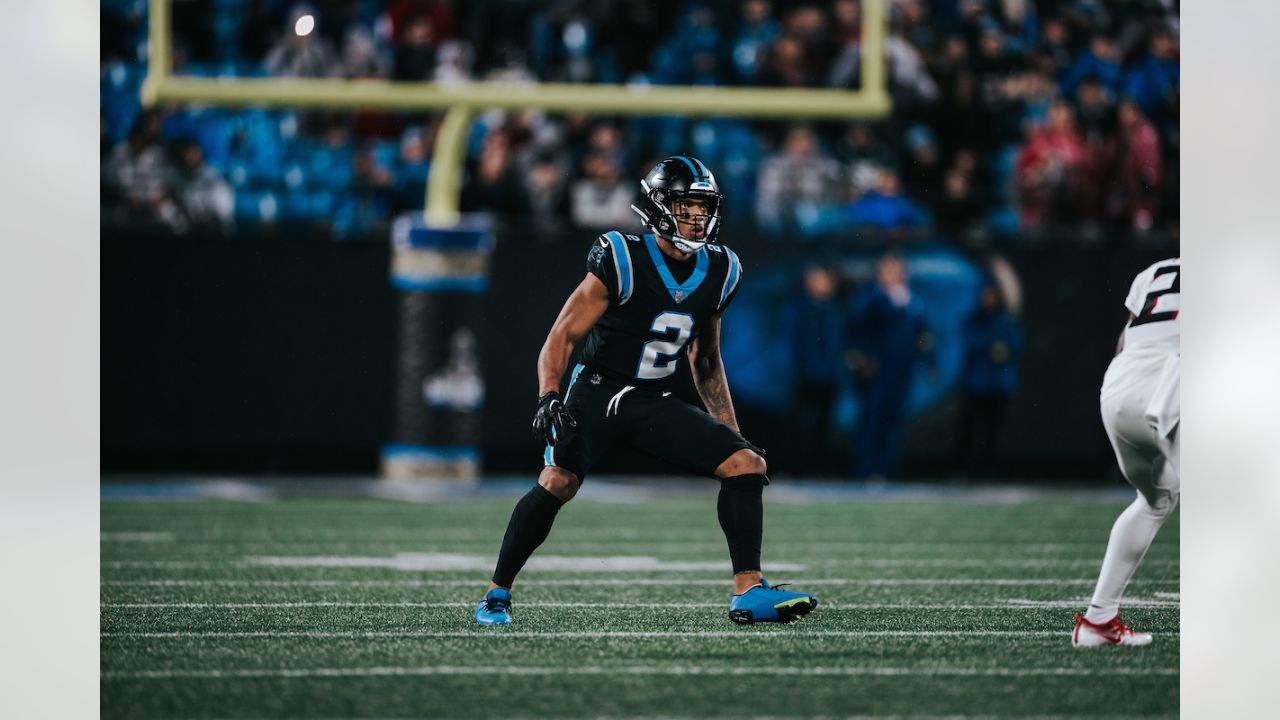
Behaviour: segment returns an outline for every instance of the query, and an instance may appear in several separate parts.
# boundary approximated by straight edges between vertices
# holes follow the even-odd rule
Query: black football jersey
[[[663,391],[672,381],[681,363],[687,363],[686,349],[715,314],[723,313],[736,294],[742,275],[739,259],[730,248],[711,243],[694,255],[692,272],[682,282],[678,282],[654,235],[635,236],[613,231],[600,235],[587,256],[587,270],[601,280],[609,290],[610,305],[591,330],[583,346],[582,363],[593,370],[638,387]]]

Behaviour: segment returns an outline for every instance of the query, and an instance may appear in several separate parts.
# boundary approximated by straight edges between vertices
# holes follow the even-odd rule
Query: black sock
[[[718,518],[727,540],[734,573],[760,570],[760,561],[763,527],[763,514],[762,491],[768,480],[764,474],[745,474],[722,479],[717,505]]]
[[[547,538],[557,513],[563,502],[540,485],[535,485],[517,504],[512,513],[502,544],[492,582],[503,587],[511,587],[517,574],[523,567],[531,555]]]

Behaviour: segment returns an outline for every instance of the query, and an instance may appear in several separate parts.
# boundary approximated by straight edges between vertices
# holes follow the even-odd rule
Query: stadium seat
[[[333,148],[320,146],[311,153],[309,170],[313,183],[331,189],[339,189],[349,184],[352,176],[352,167],[353,153],[349,147]]]

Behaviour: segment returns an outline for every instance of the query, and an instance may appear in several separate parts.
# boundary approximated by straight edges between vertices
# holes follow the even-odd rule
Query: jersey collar
[[[709,264],[708,254],[704,248],[696,254],[696,264],[694,270],[684,283],[677,283],[674,278],[659,247],[653,234],[646,234],[644,237],[646,246],[656,268],[664,284],[674,300],[679,303],[690,296],[700,285],[706,275]]]

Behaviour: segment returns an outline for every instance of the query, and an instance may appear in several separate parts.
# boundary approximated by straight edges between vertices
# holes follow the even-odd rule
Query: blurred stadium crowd
[[[805,124],[669,117],[624,118],[491,112],[477,118],[470,140],[462,209],[495,212],[502,221],[549,238],[568,229],[634,225],[628,206],[643,170],[669,153],[694,153],[714,170],[727,196],[729,223],[781,238],[807,238],[875,230],[878,234],[939,236],[965,244],[1025,242],[1046,238],[1113,242],[1177,235],[1179,58],[1177,7],[1172,0],[892,0],[887,50],[893,113],[887,120]],[[616,83],[854,87],[859,76],[860,3],[856,0],[822,2],[587,0],[390,0],[217,0],[173,3],[174,73],[193,75],[382,78],[456,83],[474,79]],[[438,114],[374,112],[338,113],[197,107],[143,112],[137,99],[146,61],[146,0],[102,0],[101,131],[103,220],[160,222],[180,232],[203,225],[229,231],[295,221],[342,238],[382,235],[393,214],[421,207]]]

